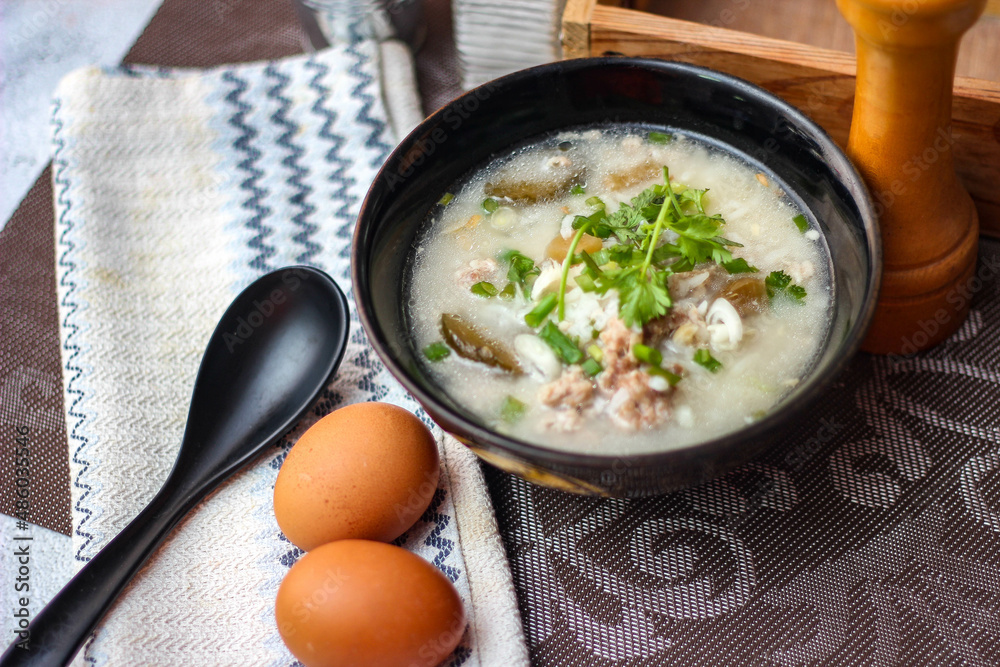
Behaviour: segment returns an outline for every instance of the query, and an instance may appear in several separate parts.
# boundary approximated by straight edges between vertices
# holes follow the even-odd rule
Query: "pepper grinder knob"
[[[862,349],[879,354],[908,354],[931,347],[951,335],[966,320],[971,296],[967,287],[974,271],[978,247],[978,216],[970,196],[957,177],[954,167],[951,129],[952,93],[959,40],[984,11],[986,0],[837,0],[838,8],[855,31],[857,50],[857,86],[847,152],[869,185],[879,216],[884,252],[882,289],[873,324]]]

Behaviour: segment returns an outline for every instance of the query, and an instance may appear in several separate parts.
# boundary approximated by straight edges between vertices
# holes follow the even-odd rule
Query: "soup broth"
[[[496,157],[444,195],[418,236],[406,287],[407,318],[427,370],[444,391],[489,426],[531,443],[578,452],[627,454],[679,447],[736,430],[766,414],[805,377],[827,333],[831,295],[829,255],[819,232],[772,179],[737,158],[689,136],[635,127],[564,132]]]

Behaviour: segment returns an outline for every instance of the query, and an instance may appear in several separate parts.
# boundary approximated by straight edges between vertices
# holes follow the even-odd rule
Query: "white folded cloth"
[[[81,566],[141,510],[165,479],[179,448],[195,374],[210,333],[232,297],[264,271],[301,262],[325,269],[349,293],[350,239],[359,205],[378,169],[397,140],[421,119],[408,49],[398,44],[362,41],[283,61],[199,71],[130,68],[76,71],[61,82],[54,101],[53,176],[56,203],[57,275],[71,467],[74,557]],[[352,300],[351,338],[340,371],[311,415],[280,443],[209,496],[184,520],[126,590],[76,661],[102,665],[286,665],[294,662],[277,634],[272,607],[279,582],[301,553],[281,536],[272,511],[272,486],[288,448],[320,415],[348,403],[377,399],[398,404],[430,420],[378,361],[359,325]],[[528,664],[510,573],[480,470],[471,452],[433,426],[441,451],[442,482],[431,508],[405,536],[404,546],[434,563],[453,580],[465,603],[470,628],[449,664],[502,666]]]
[[[561,16],[567,0],[452,0],[455,41],[463,72],[463,86],[468,89],[517,70],[557,60],[561,57]]]

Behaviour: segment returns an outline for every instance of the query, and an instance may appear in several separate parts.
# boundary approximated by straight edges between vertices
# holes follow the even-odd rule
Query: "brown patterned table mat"
[[[967,287],[975,293],[971,317],[952,339],[930,352],[900,360],[859,354],[825,399],[788,439],[747,467],[697,488],[642,501],[587,499],[536,487],[488,468],[487,476],[514,576],[532,656],[536,664],[632,667],[663,665],[1000,665],[1000,266],[1000,242],[984,241],[977,275]]]

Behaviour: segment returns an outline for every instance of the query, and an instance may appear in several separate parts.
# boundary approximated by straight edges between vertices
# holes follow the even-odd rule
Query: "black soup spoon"
[[[177,460],[164,485],[143,511],[78,572],[36,617],[0,658],[1,667],[20,665],[67,665],[120,592],[187,511],[216,486],[291,428],[314,403],[340,364],[348,340],[349,314],[346,297],[331,278],[317,269],[298,266],[270,272],[247,287],[224,313],[209,342],[197,375],[185,431]]]

